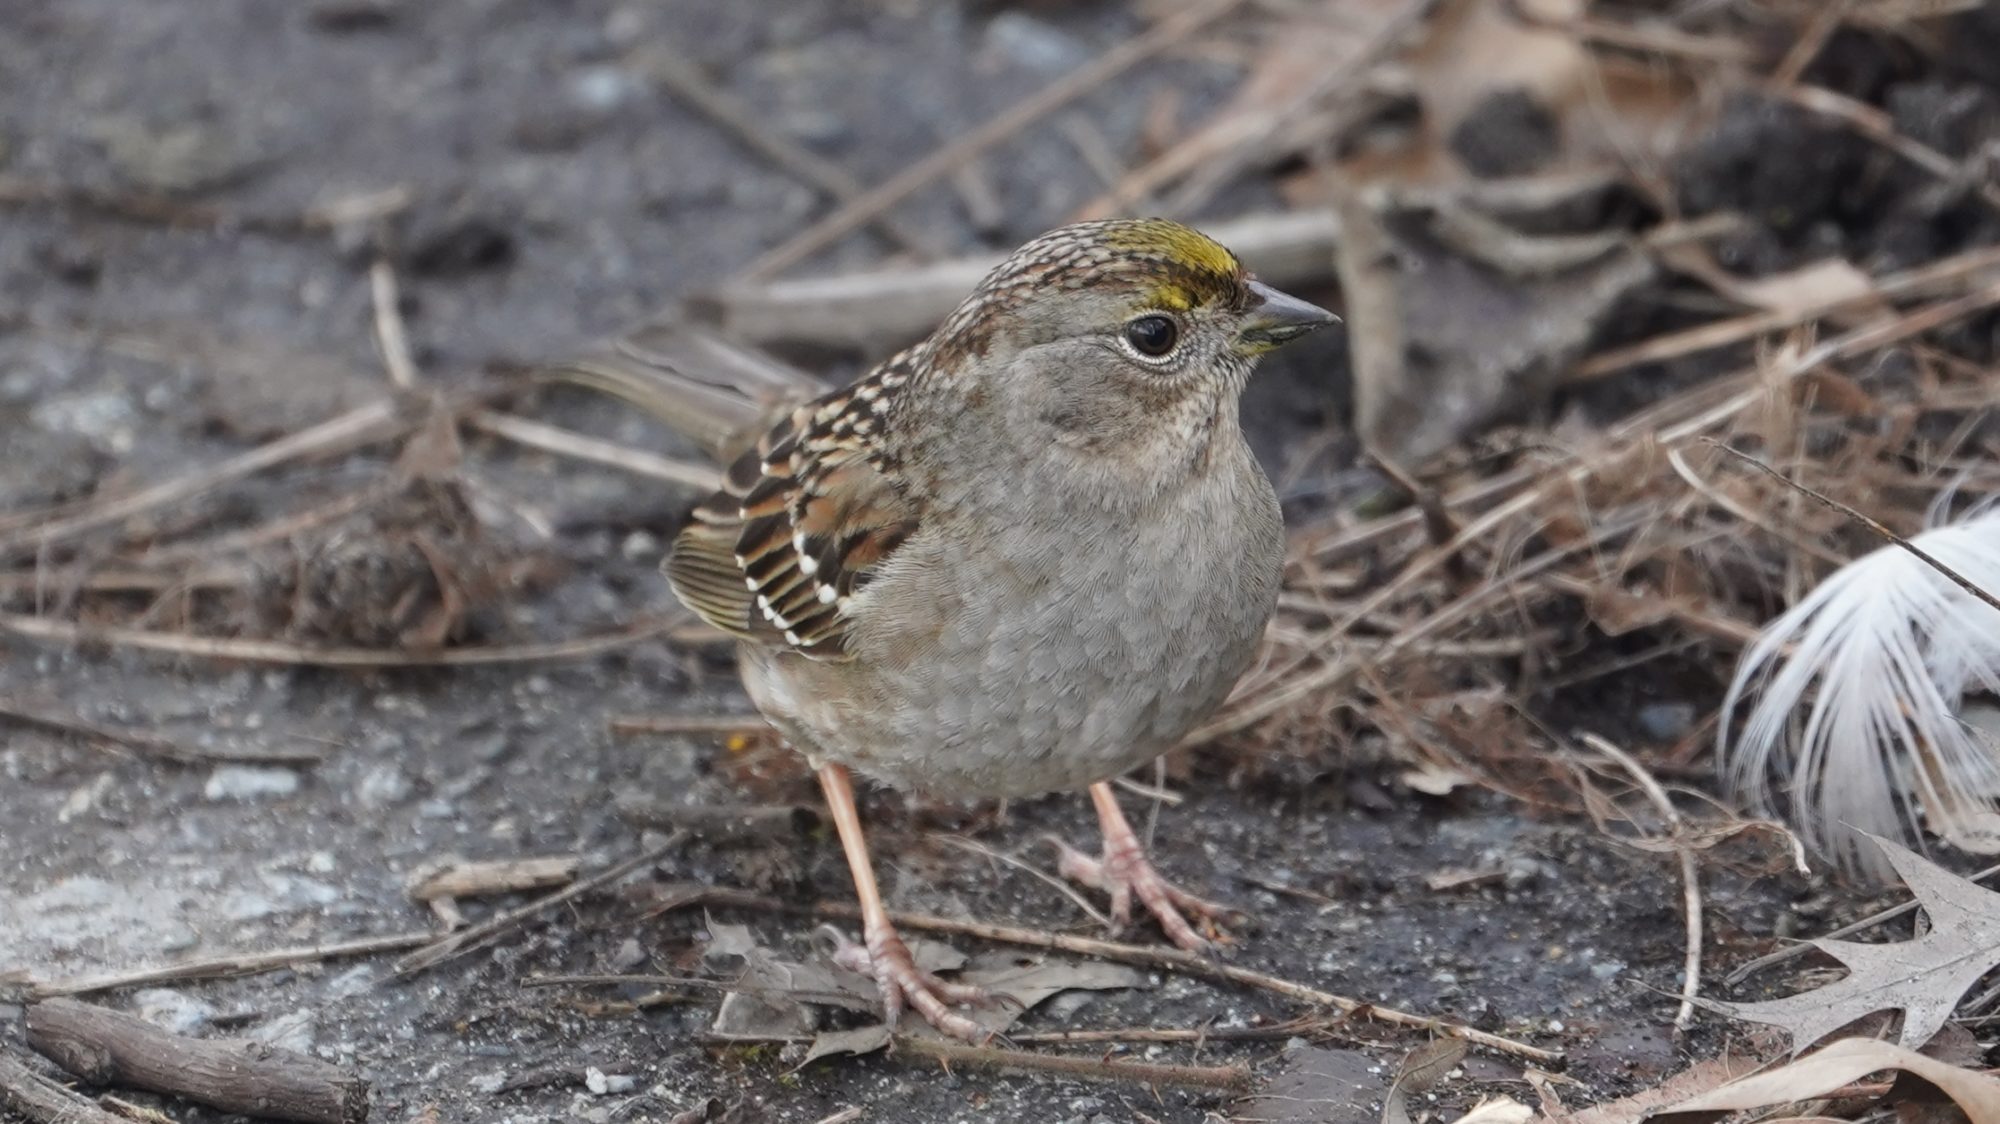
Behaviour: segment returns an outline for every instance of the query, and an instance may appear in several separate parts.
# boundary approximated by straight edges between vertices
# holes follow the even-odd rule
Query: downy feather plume
[[[1915,843],[1922,827],[1965,851],[2000,852],[2000,745],[1963,718],[1968,696],[2000,693],[2000,611],[1982,602],[1914,554],[1892,544],[1843,566],[1764,630],[1743,655],[1722,707],[1717,761],[1726,787],[1763,815],[1784,815],[1809,846],[1844,869],[1883,877],[1882,861],[1860,831]],[[1931,528],[1911,542],[1985,591],[2000,591],[2000,508],[1988,506],[1953,525]],[[1732,740],[1737,708],[1755,702]]]

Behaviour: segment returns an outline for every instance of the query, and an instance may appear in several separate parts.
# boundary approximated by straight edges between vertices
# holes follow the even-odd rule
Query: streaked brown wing
[[[665,570],[678,597],[709,623],[742,639],[787,646],[809,657],[832,660],[848,658],[849,600],[920,523],[920,511],[894,479],[893,467],[877,441],[885,397],[901,384],[904,368],[894,360],[851,387],[799,408],[731,467],[724,487],[697,508],[676,540]]]

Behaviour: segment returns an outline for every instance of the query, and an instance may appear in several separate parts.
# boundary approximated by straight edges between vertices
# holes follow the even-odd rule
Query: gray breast
[[[801,749],[896,785],[956,797],[1023,795],[1084,785],[1122,773],[1168,749],[1221,702],[1253,656],[1275,601],[1282,555],[1282,527],[1271,487],[1244,449],[1238,463],[1198,480],[1140,520],[1077,519],[1066,525],[1035,525],[1024,511],[1021,524],[981,534],[921,534],[905,545],[869,590],[857,616],[856,660],[837,665],[769,655],[746,660],[746,680],[760,705]]]

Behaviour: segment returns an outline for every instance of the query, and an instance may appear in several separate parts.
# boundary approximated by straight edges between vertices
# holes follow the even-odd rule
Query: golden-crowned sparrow
[[[977,1039],[981,1031],[947,1006],[975,996],[917,968],[888,918],[874,880],[848,774],[850,767],[898,787],[957,798],[1020,795],[1088,786],[1104,829],[1102,860],[1065,851],[1064,873],[1109,890],[1121,922],[1136,894],[1178,946],[1205,945],[1183,915],[1219,910],[1169,885],[1153,868],[1106,782],[1167,750],[1221,702],[1252,658],[1278,595],[1283,541],[1279,503],[1240,431],[1238,400],[1258,356],[1335,318],[1253,279],[1227,249],[1189,227],[1165,220],[1114,220],[1066,226],[1028,242],[992,272],[932,335],[845,387],[782,413],[680,531],[665,569],[677,596],[706,621],[738,638],[744,685],[764,716],[817,767],[863,907],[866,953],[853,958],[876,977],[891,1021],[906,1000],[942,1031]],[[672,355],[630,351],[572,365],[564,375],[632,397],[726,449],[725,424],[749,418],[741,391],[784,391],[786,377],[740,354],[720,380]],[[650,391],[628,377],[644,366]]]

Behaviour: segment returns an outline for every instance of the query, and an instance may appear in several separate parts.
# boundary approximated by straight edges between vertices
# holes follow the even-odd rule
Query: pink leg
[[[1112,917],[1121,926],[1130,921],[1132,900],[1135,895],[1157,920],[1168,938],[1181,949],[1199,951],[1211,947],[1210,939],[1196,932],[1182,913],[1194,914],[1214,932],[1215,924],[1232,916],[1235,910],[1191,895],[1165,880],[1152,865],[1138,837],[1124,815],[1108,782],[1090,785],[1090,793],[1099,816],[1103,838],[1102,856],[1095,860],[1056,840],[1060,849],[1059,872],[1074,881],[1107,891],[1111,895]]]
[[[864,944],[843,946],[835,957],[841,964],[873,978],[882,997],[886,1022],[893,1028],[906,1002],[941,1032],[974,1043],[982,1043],[993,1036],[971,1020],[948,1009],[946,1003],[972,1003],[987,997],[981,989],[948,983],[919,968],[888,917],[875,880],[848,771],[839,765],[827,765],[817,771],[852,875],[863,917]]]

